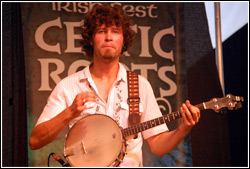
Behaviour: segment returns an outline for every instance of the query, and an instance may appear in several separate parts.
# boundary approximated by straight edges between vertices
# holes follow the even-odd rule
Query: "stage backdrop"
[[[80,32],[80,26],[86,13],[98,3],[94,2],[54,2],[50,3],[22,3],[22,12],[23,30],[25,53],[26,73],[27,95],[28,139],[46,103],[48,97],[55,86],[60,80],[69,75],[84,68],[91,62],[81,51],[80,41],[81,37]],[[184,39],[184,28],[183,3],[120,3],[114,2],[109,4],[113,6],[118,6],[125,10],[128,16],[131,17],[134,23],[132,28],[136,33],[135,43],[120,61],[124,64],[127,69],[140,74],[147,78],[151,84],[163,115],[178,110],[182,103],[186,98],[186,77]],[[144,166],[192,166],[190,139],[189,134],[173,151],[160,158],[157,157],[151,153],[145,140],[143,148]],[[52,152],[54,152],[62,157],[65,138],[68,128],[66,128],[58,137],[58,138],[43,148],[33,151],[28,147],[28,162],[29,166],[47,166],[48,155]],[[180,124],[180,119],[167,125],[171,130],[175,129]],[[52,157],[50,161],[50,166],[62,166],[55,161]]]

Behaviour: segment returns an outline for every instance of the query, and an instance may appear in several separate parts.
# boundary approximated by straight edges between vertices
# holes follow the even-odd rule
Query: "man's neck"
[[[101,80],[102,79],[109,79],[111,80],[116,79],[119,69],[119,62],[109,63],[109,64],[94,62],[90,67],[90,71],[93,78],[97,78]]]
[[[94,62],[90,67],[90,71],[93,81],[94,81],[97,88],[99,94],[101,98],[107,102],[108,102],[108,98],[110,90],[112,86],[117,78],[117,76],[119,69],[119,64],[117,61],[116,64],[97,64]]]

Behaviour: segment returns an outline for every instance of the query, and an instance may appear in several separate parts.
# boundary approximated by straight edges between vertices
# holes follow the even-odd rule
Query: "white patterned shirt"
[[[127,103],[128,94],[127,79],[127,73],[125,68],[119,62],[119,70],[117,78],[110,90],[107,102],[102,99],[99,94],[96,86],[91,76],[90,71],[88,66],[84,69],[69,76],[60,81],[56,86],[49,97],[46,105],[43,111],[38,120],[36,125],[51,119],[57,115],[72,104],[77,94],[85,91],[89,91],[94,90],[96,94],[97,99],[97,103],[89,103],[93,105],[88,109],[83,111],[80,116],[70,121],[69,128],[70,128],[79,120],[85,116],[92,114],[103,114],[109,116],[115,120],[123,129],[128,127],[129,106]],[[142,145],[143,141],[142,138],[146,139],[150,137],[166,131],[168,131],[167,125],[163,124],[156,127],[146,130],[141,133],[139,133],[137,139],[132,139],[127,141],[127,153],[124,158],[120,165],[122,167],[137,167],[142,166]],[[141,114],[141,122],[149,121],[150,120],[162,116],[162,114],[160,110],[156,100],[151,86],[147,79],[140,75],[139,76],[139,90],[140,104],[139,106]]]

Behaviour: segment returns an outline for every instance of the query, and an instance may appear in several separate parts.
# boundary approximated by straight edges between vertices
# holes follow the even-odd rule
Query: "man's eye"
[[[114,30],[113,32],[117,34],[119,34],[123,31],[119,30]]]

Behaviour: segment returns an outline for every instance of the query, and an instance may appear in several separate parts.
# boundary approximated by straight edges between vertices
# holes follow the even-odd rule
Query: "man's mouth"
[[[104,46],[104,48],[115,48],[112,46]]]
[[[106,45],[102,46],[105,48],[114,48],[113,45],[108,44]]]

